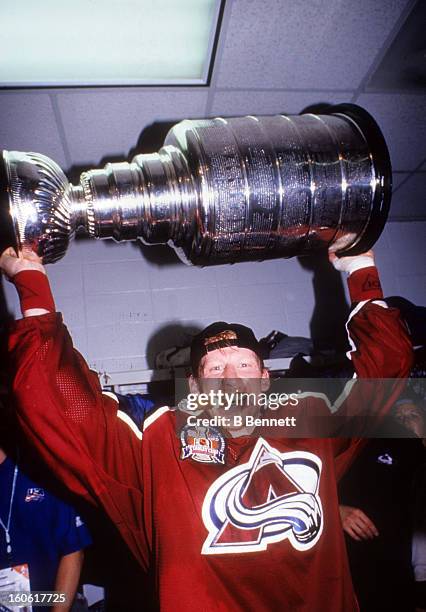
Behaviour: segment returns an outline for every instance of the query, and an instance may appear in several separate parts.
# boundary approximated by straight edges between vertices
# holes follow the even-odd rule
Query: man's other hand
[[[0,268],[10,280],[20,272],[26,270],[36,270],[46,274],[45,268],[42,263],[42,259],[35,253],[31,249],[25,248],[17,255],[15,251],[11,246],[0,255]]]
[[[378,536],[379,532],[374,524],[369,518],[361,509],[349,506],[340,505],[339,510],[343,528],[345,532],[355,540],[359,541],[372,539]]]

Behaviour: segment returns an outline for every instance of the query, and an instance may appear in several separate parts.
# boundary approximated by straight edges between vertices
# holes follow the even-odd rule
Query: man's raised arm
[[[378,272],[372,250],[358,256],[337,258],[334,254],[330,253],[330,261],[337,270],[345,272],[348,276],[348,285],[352,309],[347,324],[347,328],[351,349],[348,354],[353,363],[358,377],[367,378],[404,378],[409,374],[413,361],[413,350],[406,326],[401,319],[397,309],[389,308],[384,300]]]
[[[40,259],[33,253],[25,252],[18,257],[10,248],[0,256],[0,267],[18,291],[24,318],[14,323],[9,336],[10,362],[14,378],[13,389],[17,412],[23,430],[51,468],[71,490],[91,501],[102,504],[116,524],[127,525],[122,531],[128,533],[128,543],[137,557],[142,552],[137,550],[140,510],[142,502],[142,472],[141,433],[121,415],[116,402],[103,394],[96,373],[92,372],[82,357],[73,347],[71,339],[59,313],[56,313],[47,277]]]
[[[354,366],[357,380],[348,381],[344,391],[330,410],[336,415],[339,435],[345,438],[334,438],[333,442],[336,456],[336,475],[340,478],[363,444],[362,438],[371,437],[404,388],[413,362],[413,350],[406,326],[401,319],[397,309],[389,308],[384,300],[378,272],[372,250],[361,255],[339,258],[334,254],[329,252],[329,258],[335,269],[346,273],[351,302],[351,311],[346,326],[351,349],[347,354]]]

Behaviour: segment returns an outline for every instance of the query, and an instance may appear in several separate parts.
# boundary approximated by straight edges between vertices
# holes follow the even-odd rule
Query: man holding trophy
[[[142,433],[110,397],[103,394],[98,379],[74,347],[55,305],[43,264],[43,243],[36,253],[19,239],[1,255],[0,267],[18,291],[23,318],[15,323],[10,335],[10,357],[15,371],[14,390],[21,427],[46,462],[73,492],[104,508],[144,571],[152,577],[154,607],[173,611],[195,606],[201,610],[301,610],[320,612],[355,612],[358,608],[352,586],[339,514],[336,481],[352,459],[360,443],[359,439],[264,436],[242,427],[201,428],[202,435],[195,439],[192,424],[179,427],[180,409],[161,407],[146,419]],[[180,191],[181,210],[186,210],[181,224],[148,190],[163,171],[152,158],[136,162],[146,181],[130,163],[82,177],[82,188],[64,198],[75,204],[71,219],[82,218],[86,202],[87,227],[99,237],[133,231],[123,223],[125,208],[106,219],[107,184],[115,184],[110,194],[127,188],[127,211],[137,183],[144,196],[133,230],[158,242],[172,240],[196,264],[274,257],[287,245],[287,256],[327,246],[333,266],[347,274],[353,308],[347,325],[351,346],[350,354],[358,377],[365,379],[395,379],[407,377],[411,364],[411,344],[397,310],[386,308],[371,247],[383,227],[383,194],[386,188],[376,159],[373,174],[362,174],[375,155],[363,153],[351,158],[348,131],[333,142],[335,157],[332,161],[330,139],[325,144],[326,153],[305,155],[308,186],[286,185],[276,171],[289,172],[288,159],[276,151],[273,165],[266,145],[252,147],[241,164],[234,164],[235,151],[226,146],[226,163],[221,160],[220,172],[231,173],[227,181],[217,180],[218,151],[206,153],[212,132],[202,125],[205,148],[201,189],[192,189],[199,174],[188,168],[172,146],[182,146],[182,133],[176,133],[167,154],[174,159],[175,177],[167,172],[169,193]],[[268,388],[268,376],[255,335],[248,327],[217,321],[194,338],[191,349],[191,391],[198,393],[212,387],[225,393],[237,387],[258,393]],[[369,397],[371,414],[383,415],[397,398],[400,386],[396,380],[389,394]],[[282,198],[280,216],[258,167],[261,162],[267,166]],[[345,122],[345,131],[354,121],[353,110],[339,108],[326,131]],[[321,397],[302,397],[299,406],[324,414],[328,406]],[[244,120],[233,120],[232,133],[243,142]],[[310,117],[294,133],[319,127],[318,119]],[[326,201],[345,203],[342,211],[325,210]],[[326,218],[337,214],[340,226],[331,228]],[[268,127],[252,126],[255,141]],[[251,189],[242,186],[237,173],[242,171]],[[364,203],[370,191],[372,207],[366,214]],[[303,204],[312,198],[313,207],[307,216]],[[200,146],[201,139],[192,142],[186,130],[188,147]],[[300,156],[295,155],[295,165],[301,173]],[[214,406],[207,404],[206,414],[214,415]],[[361,112],[361,125],[372,127]],[[294,197],[293,208],[284,199]],[[141,592],[141,608],[147,596]],[[340,258],[334,252],[344,248]]]

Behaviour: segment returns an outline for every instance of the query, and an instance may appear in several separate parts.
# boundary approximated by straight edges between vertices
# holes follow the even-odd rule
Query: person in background
[[[65,594],[66,601],[57,605],[36,607],[39,611],[63,612],[71,609],[78,585],[84,557],[84,549],[91,544],[91,537],[82,519],[72,506],[58,498],[45,483],[46,475],[43,475],[42,482],[35,475],[39,467],[31,454],[20,442],[2,377],[2,390],[0,398],[0,590],[18,590],[17,579],[26,590],[37,591],[57,591]]]
[[[392,414],[395,420],[408,430],[417,438],[422,439],[424,446],[426,446],[426,414],[425,409],[421,407],[421,398],[408,396],[397,401],[392,411]]]
[[[145,419],[154,408],[155,404],[154,400],[149,395],[145,395],[138,393],[132,394],[110,394],[118,400],[120,409],[128,415],[135,423],[142,431]]]
[[[37,608],[49,610],[53,612],[70,610],[77,590],[84,556],[84,548],[91,544],[91,538],[81,518],[71,507],[60,500],[45,488],[27,476],[18,459],[7,455],[0,446],[0,590],[18,590],[17,586],[12,587],[14,575],[23,574],[29,579],[26,590],[37,591],[57,591],[65,594],[65,605]]]
[[[416,472],[414,478],[413,532],[412,549],[412,563],[414,572],[415,584],[415,602],[416,612],[426,612],[426,456],[422,464]]]
[[[411,544],[417,521],[424,519],[426,504],[420,512],[412,513],[420,504],[414,500],[421,492],[416,483],[425,464],[426,452],[420,439],[426,435],[424,415],[412,398],[406,397],[397,401],[392,409],[392,414],[395,420],[392,431],[397,438],[381,438],[371,439],[339,483],[340,516],[345,533],[352,577],[362,612],[410,612],[415,610],[416,588],[415,581],[423,574],[416,575],[416,562],[412,550],[420,557],[423,547],[420,534]],[[389,430],[377,430],[377,435],[389,436]],[[414,439],[406,438],[415,435]]]
[[[412,562],[415,584],[415,606],[416,612],[426,612],[426,450],[422,460],[414,473],[413,488],[413,513]],[[426,449],[426,413],[423,400],[423,408],[421,398],[409,396],[398,401],[393,412],[395,418],[416,436],[421,439]]]

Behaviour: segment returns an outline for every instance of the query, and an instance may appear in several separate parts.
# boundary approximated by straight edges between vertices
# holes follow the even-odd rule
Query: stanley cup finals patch
[[[182,448],[181,455],[182,460],[189,458],[202,463],[219,463],[224,464],[224,459],[225,443],[223,435],[218,431],[211,427],[185,425],[182,429],[180,435]]]

